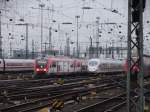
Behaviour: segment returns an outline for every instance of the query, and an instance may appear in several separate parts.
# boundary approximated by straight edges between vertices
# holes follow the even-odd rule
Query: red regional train
[[[41,78],[57,75],[66,75],[79,73],[83,73],[87,71],[87,64],[86,60],[82,59],[78,59],[66,57],[60,56],[62,57],[52,57],[44,58],[36,59],[35,62],[35,67],[34,71],[35,73],[35,77],[40,78]]]

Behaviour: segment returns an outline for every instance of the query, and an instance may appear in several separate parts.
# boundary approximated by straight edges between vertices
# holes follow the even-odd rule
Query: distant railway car
[[[123,68],[122,63],[123,65],[122,61],[118,60],[110,59],[104,59],[92,58],[94,59],[90,59],[88,62],[88,70],[89,72],[98,73],[103,73],[118,72],[122,72],[123,70]]]
[[[34,70],[34,62],[36,61],[29,59],[0,59],[0,71],[1,73],[4,72],[2,73],[6,72],[4,73],[11,72],[33,72]]]
[[[38,77],[44,77],[52,75],[60,75],[64,74],[66,75],[75,73],[79,72],[83,72],[87,71],[86,68],[87,68],[86,65],[86,60],[78,59],[71,58],[65,57],[47,57],[49,58],[37,59],[36,58],[35,65],[35,76]]]

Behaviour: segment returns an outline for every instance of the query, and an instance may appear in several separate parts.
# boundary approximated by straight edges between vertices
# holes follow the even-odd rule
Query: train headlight
[[[45,67],[44,69],[45,73],[47,70]]]
[[[37,67],[36,71],[40,71],[39,67],[38,69]]]

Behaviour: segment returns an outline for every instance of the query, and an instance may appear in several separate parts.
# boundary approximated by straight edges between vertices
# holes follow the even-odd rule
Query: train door
[[[74,66],[73,61],[68,62],[70,63],[69,70],[70,72],[74,72]]]
[[[57,72],[64,72],[64,62],[62,61],[58,61],[57,64]]]
[[[74,60],[73,65],[74,72],[76,72],[76,60]]]
[[[60,65],[60,61],[58,61],[57,64],[57,72],[60,72],[61,70],[60,66],[61,67]]]
[[[81,72],[81,64],[78,60],[77,65],[77,71],[80,72]]]
[[[69,73],[71,69],[70,66],[71,64],[69,60],[68,63],[68,71]]]
[[[68,72],[68,65],[67,61],[64,61],[63,65],[64,63],[63,67],[64,65],[64,72]]]
[[[57,66],[56,61],[53,61],[51,67],[51,73],[56,73],[57,71]]]
[[[70,61],[67,62],[68,72],[70,72]]]

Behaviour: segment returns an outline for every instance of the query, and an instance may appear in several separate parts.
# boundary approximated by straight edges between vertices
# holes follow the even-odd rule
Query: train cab
[[[88,63],[88,69],[90,72],[94,72],[98,71],[99,67],[99,62],[100,64],[99,59],[90,59]]]
[[[35,66],[35,70],[36,74],[46,74],[48,71],[48,60],[46,59],[37,59],[35,63],[36,63]]]

